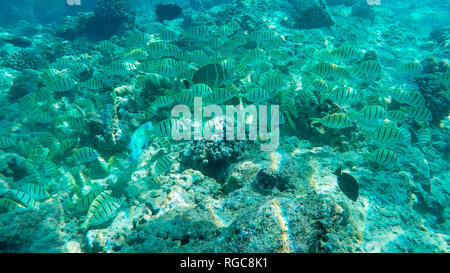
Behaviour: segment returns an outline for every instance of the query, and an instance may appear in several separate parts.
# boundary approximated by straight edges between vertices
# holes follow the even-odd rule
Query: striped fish
[[[143,61],[148,59],[149,57],[149,55],[146,50],[141,48],[136,48],[138,49],[134,49],[129,52],[128,55],[132,58],[136,60]]]
[[[207,60],[208,56],[206,54],[203,50],[194,50],[193,52],[192,50],[190,57],[190,61],[198,63],[202,63]]]
[[[105,41],[100,42],[97,47],[101,52],[108,53],[113,53],[113,52],[117,47],[117,45],[110,41],[109,40],[105,40]]]
[[[278,89],[284,85],[284,83],[283,78],[279,75],[271,75],[266,79],[261,82],[262,87],[266,88],[269,90],[274,90]]]
[[[165,61],[167,62],[163,63],[153,66],[153,68],[149,71],[155,72],[162,75],[167,77],[171,77],[175,75],[177,70],[178,64],[177,62],[175,65],[176,60],[174,61],[173,61],[172,65],[168,64],[171,61]]]
[[[358,98],[359,94],[354,88],[350,87],[338,87],[334,89],[333,89],[329,95],[329,98],[333,101],[337,103],[345,103],[351,101],[352,101]]]
[[[420,63],[416,61],[417,62],[409,62],[401,65],[400,70],[406,73],[413,74],[417,74],[421,72],[422,68],[421,64]]]
[[[75,178],[73,176],[70,172],[65,172],[63,169],[64,180],[63,189],[71,196],[75,195],[80,196],[81,194],[81,189],[76,182]]]
[[[170,141],[167,137],[156,137],[155,140],[156,142],[159,146],[168,150],[170,150],[171,146]]]
[[[156,161],[155,166],[155,174],[157,175],[162,174],[168,171],[172,165],[173,164],[173,160],[167,155],[163,155]]]
[[[313,84],[312,84],[315,90],[321,93],[326,93],[330,92],[331,89],[325,81],[326,80],[321,79],[318,79],[314,80]]]
[[[159,32],[159,35],[162,40],[172,41],[177,39],[177,35],[178,36],[176,32],[170,29],[164,29]]]
[[[32,148],[28,150],[27,155],[27,159],[31,160],[32,161],[36,161],[38,162],[45,161],[49,153],[49,149],[47,148]]]
[[[298,91],[298,96],[301,98],[306,99],[311,101],[316,105],[320,104],[316,96],[312,90],[308,89],[301,89],[299,90]],[[289,104],[294,104],[294,102],[293,102]]]
[[[174,101],[171,97],[167,96],[158,96],[155,100],[155,105],[159,108],[161,108],[169,106],[174,103]]]
[[[54,163],[50,161],[48,161],[43,164],[43,168],[46,174],[50,176],[51,177],[56,178],[60,176],[60,172],[58,166]]]
[[[350,73],[345,67],[339,66],[335,66],[332,71],[332,76],[333,74],[336,79],[347,79],[351,77]]]
[[[324,126],[331,128],[339,129],[348,127],[352,126],[351,120],[346,114],[340,113],[336,113],[328,115],[327,115],[321,119],[314,119],[312,123],[320,123]]]
[[[367,61],[361,62],[360,64],[353,66],[351,70],[350,71],[351,76],[360,78],[377,76],[381,71],[381,66],[377,61],[369,60]]]
[[[12,193],[14,199],[21,204],[26,207],[34,207],[38,205],[38,202],[34,199],[33,199],[31,195],[25,192],[20,190],[16,190],[10,189],[9,192]]]
[[[185,33],[188,38],[195,39],[202,39],[207,38],[210,34],[207,27],[203,25],[199,26],[194,26],[187,29]]]
[[[41,88],[34,94],[36,94],[35,99],[40,102],[43,101],[48,101],[52,100],[53,96],[53,92],[48,88]]]
[[[54,137],[52,133],[48,132],[42,132],[39,136],[39,142],[43,145],[41,146],[48,147],[54,147],[57,141],[55,137]]]
[[[400,110],[391,110],[387,112],[387,117],[388,115],[389,120],[397,122],[402,122],[408,119],[407,114]]]
[[[408,108],[407,107],[406,113],[412,118],[417,120],[426,122],[432,120],[432,115],[431,111],[427,108],[422,106],[412,106]]]
[[[417,92],[411,92],[409,95],[409,99],[408,104],[410,104],[412,106],[425,106],[425,100],[421,93]]]
[[[125,39],[127,40],[124,41],[126,42],[126,44],[132,47],[138,47],[147,45],[151,38],[150,34],[145,33],[143,32],[137,31]]]
[[[15,145],[16,143],[16,142],[15,138],[8,136],[0,136],[0,149],[4,149]]]
[[[54,64],[55,67],[59,69],[66,69],[70,68],[74,61],[76,61],[76,59],[72,56],[64,56],[62,57],[57,59],[55,63]]]
[[[450,82],[450,71],[448,71],[438,75],[437,79],[442,82],[442,83],[447,84]]]
[[[6,198],[0,198],[0,212],[3,211],[11,211],[19,207],[23,207],[23,206],[10,199]]]
[[[42,79],[48,82],[50,82],[54,81],[63,77],[63,74],[59,70],[50,68],[51,69],[44,70],[40,75]]]
[[[85,211],[89,209],[92,203],[95,199],[101,192],[102,191],[97,190],[93,190],[86,194],[81,196],[80,197],[76,202],[75,204],[75,208],[76,212],[81,212]]]
[[[86,129],[88,123],[84,117],[72,117],[67,120],[69,121],[67,121],[70,128],[77,131],[82,131],[85,129]]]
[[[417,137],[418,143],[421,147],[425,147],[426,146],[430,143],[432,138],[432,134],[431,129],[427,127],[424,127],[420,129],[419,130],[417,133]]]
[[[241,28],[240,23],[235,20],[231,20],[233,21],[228,22],[225,26],[231,30],[233,32],[234,32],[240,29]]]
[[[321,77],[325,77],[330,75],[332,74],[335,67],[338,67],[334,64],[323,62],[319,62],[311,67],[310,71],[315,74]]]
[[[276,36],[275,32],[271,30],[258,30],[251,32],[249,35],[249,37],[257,42],[257,43],[265,41],[272,39]]]
[[[377,162],[384,165],[395,164],[398,160],[398,156],[393,150],[385,148],[381,148],[372,152],[372,159]]]
[[[224,26],[220,26],[217,30],[217,35],[221,37],[225,37],[225,38],[231,35],[234,31],[227,25],[222,25]]]
[[[158,110],[158,107],[156,105],[152,104],[150,104],[148,108],[145,110],[144,115],[145,115],[145,119],[147,120],[153,117],[157,114]]]
[[[192,93],[194,97],[203,97],[211,94],[212,93],[212,89],[206,84],[200,83],[198,83],[191,86],[190,90]]]
[[[258,87],[250,90],[244,95],[244,98],[252,102],[259,103],[267,100],[268,98],[269,100],[269,95],[267,91],[264,89]]]
[[[240,89],[232,82],[230,81],[228,82],[227,82],[225,86],[228,91],[230,91],[230,93],[234,96],[238,95],[240,93]]]
[[[248,42],[247,38],[245,37],[247,36],[241,35],[234,35],[231,39],[238,47],[241,46],[246,45]]]
[[[37,184],[27,183],[23,184],[18,187],[24,192],[27,193],[31,196],[31,198],[37,201],[41,201],[50,198],[50,196],[48,192],[41,186]]]
[[[220,104],[225,102],[231,99],[234,96],[225,88],[217,88],[210,94],[205,97],[205,102],[207,103],[216,104]]]
[[[403,142],[403,136],[401,132],[395,127],[390,125],[385,125],[376,130],[372,136],[372,139],[376,141],[377,143],[382,144],[400,143]]]
[[[360,111],[358,113],[359,118],[366,122],[368,122],[383,118],[385,117],[387,113],[386,112],[384,108],[378,105],[370,105],[365,107]]]
[[[135,65],[129,62],[120,62],[116,61],[105,67],[105,70],[111,74],[116,75],[123,74],[127,74],[132,71],[137,69]]]
[[[155,124],[154,128],[156,135],[164,137],[171,137],[171,129],[174,123],[174,120],[172,119],[165,119]]]
[[[76,87],[77,86],[77,82],[73,79],[69,77],[63,77],[58,79],[57,79],[49,83],[48,87],[53,91],[58,92],[64,92],[72,89]]]
[[[71,65],[70,70],[74,75],[77,75],[89,70],[89,67],[85,64],[78,62],[75,63]]]
[[[162,56],[167,57],[175,57],[180,56],[180,55],[182,51],[179,47],[174,44],[167,44],[161,54]]]
[[[188,93],[182,93],[175,96],[174,99],[178,104],[182,104],[185,105],[190,106],[194,104],[194,96],[192,94]]]
[[[94,79],[89,79],[82,83],[82,86],[88,89],[93,90],[98,90],[103,88],[102,82],[98,80]]]
[[[98,152],[94,149],[90,147],[84,147],[77,149],[73,154],[73,159],[75,162],[84,163],[90,162],[96,159],[100,156]]]
[[[392,98],[393,99],[399,102],[404,103],[409,103],[411,100],[410,96],[411,92],[405,90],[401,87],[394,87],[389,89],[389,93]]]
[[[78,142],[77,139],[73,138],[69,138],[62,140],[59,145],[59,149],[63,151],[65,151],[71,148]]]
[[[348,45],[344,45],[332,50],[329,54],[332,58],[341,59],[345,59],[353,57],[357,55],[358,53],[356,49]]]
[[[31,109],[35,109],[36,107],[36,97],[37,97],[36,93],[29,93],[20,98],[20,103],[23,108],[27,110]]]
[[[251,63],[249,64],[255,63],[263,58],[266,54],[264,50],[260,48],[256,48],[248,50],[245,54],[242,60],[244,63]]]
[[[219,64],[209,64],[202,67],[195,72],[193,78],[194,83],[202,83],[206,84],[211,87],[215,87],[215,86],[219,85],[228,78],[228,72],[224,67],[223,65]]]
[[[303,58],[298,58],[292,62],[292,66],[291,66],[294,70],[298,70],[301,71],[302,69],[306,64],[306,60]]]
[[[42,110],[38,110],[36,111],[30,115],[30,117],[33,121],[38,123],[45,124],[52,123],[55,119],[55,115],[52,113],[48,111]]]
[[[401,133],[403,136],[403,144],[407,145],[407,146],[411,144],[411,134],[408,128],[403,126],[401,127],[398,128],[398,129]]]
[[[300,42],[304,41],[305,36],[304,35],[304,34],[300,32],[297,32],[292,35],[290,35],[289,34],[288,39],[296,43],[300,43]]]
[[[207,45],[212,49],[217,49],[221,47],[224,43],[224,40],[222,38],[216,37],[211,39],[210,38],[207,42]]]
[[[106,222],[115,216],[116,212],[120,207],[122,202],[120,199],[112,197],[106,192],[101,192],[93,201],[89,208],[87,215],[87,219],[83,226],[86,229],[92,226],[97,226]]]
[[[166,43],[164,42],[152,42],[148,44],[147,48],[147,52],[152,56],[157,56],[159,57],[164,51],[166,47]]]
[[[275,37],[265,42],[263,45],[266,48],[271,48],[275,49],[269,54],[273,59],[271,60],[276,61],[278,61],[282,60],[286,61],[289,57],[290,55],[290,51],[286,49],[281,49],[282,46],[283,48],[286,42],[285,39],[280,36],[275,36]],[[278,58],[281,57],[281,59]]]
[[[182,78],[191,79],[196,71],[195,68],[188,63],[183,61],[179,61],[178,64],[178,66],[176,68],[176,73],[177,77]]]

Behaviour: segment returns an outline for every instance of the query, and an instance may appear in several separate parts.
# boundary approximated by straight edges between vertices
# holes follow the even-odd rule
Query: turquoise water
[[[450,67],[448,62],[450,38],[449,20],[450,4],[445,1],[358,0],[288,1],[251,0],[243,1],[188,1],[90,0],[42,1],[1,1],[0,8],[0,224],[0,252],[259,252],[263,253],[420,252],[448,252],[449,235]]]

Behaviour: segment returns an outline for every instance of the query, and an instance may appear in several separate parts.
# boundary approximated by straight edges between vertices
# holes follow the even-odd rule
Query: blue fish
[[[130,157],[130,161],[134,162],[142,153],[143,148],[147,146],[150,139],[151,138],[153,129],[152,122],[146,122],[135,130],[131,138],[130,145],[129,144],[131,151]]]

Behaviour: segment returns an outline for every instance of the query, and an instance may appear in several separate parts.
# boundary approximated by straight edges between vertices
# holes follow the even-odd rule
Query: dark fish
[[[24,38],[18,37],[13,37],[15,38],[11,38],[5,39],[6,42],[11,44],[17,47],[21,47],[23,48],[30,47],[32,44],[33,43],[29,40]]]
[[[337,177],[339,187],[348,198],[355,202],[357,201],[359,194],[359,185],[356,179],[351,175],[347,173],[343,172],[341,166],[340,166],[338,170],[334,173],[338,178]]]
[[[177,5],[173,4],[160,4],[156,6],[155,14],[156,13],[158,21],[161,22],[165,20],[173,20],[177,18],[182,12],[182,8]]]
[[[222,64],[209,64],[202,67],[194,73],[193,79],[194,83],[202,83],[206,84],[211,87],[213,87],[221,84],[227,77],[228,72],[227,71]]]

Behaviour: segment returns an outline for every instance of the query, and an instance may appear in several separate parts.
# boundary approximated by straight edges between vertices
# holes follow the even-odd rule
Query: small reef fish
[[[132,135],[130,143],[131,154],[130,155],[130,161],[134,162],[141,154],[142,153],[142,149],[148,144],[150,138],[153,131],[153,129],[152,122],[146,122],[135,130]]]
[[[359,185],[356,179],[351,175],[345,172],[342,172],[342,170],[341,165],[334,173],[337,177],[339,187],[346,196],[354,202],[356,202],[359,196]]]
[[[91,226],[96,226],[104,223],[112,218],[115,214],[121,205],[121,200],[117,198],[112,197],[106,192],[101,192],[92,202],[90,206],[87,214],[87,218],[86,222],[81,226],[86,230]]]

